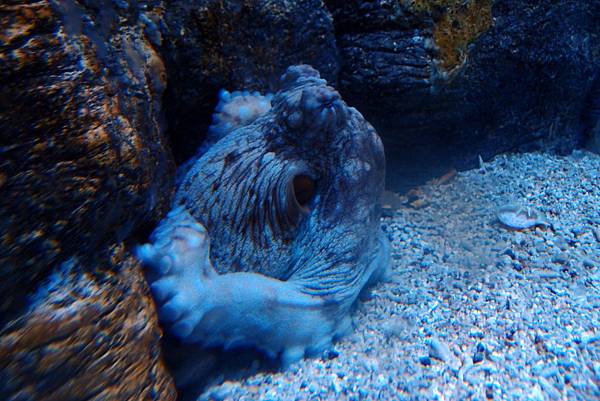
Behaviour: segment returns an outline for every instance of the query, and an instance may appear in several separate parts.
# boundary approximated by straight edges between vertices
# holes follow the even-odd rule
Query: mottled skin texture
[[[231,132],[209,149],[190,169],[177,193],[173,210],[152,235],[152,243],[138,248],[138,255],[148,267],[152,290],[159,307],[159,315],[168,330],[185,342],[229,348],[241,345],[253,345],[272,356],[281,353],[284,365],[305,355],[322,352],[336,338],[349,330],[349,309],[367,282],[382,277],[387,267],[388,245],[379,225],[379,199],[383,191],[385,163],[382,145],[375,131],[354,108],[348,107],[311,66],[290,67],[282,78],[280,90],[273,99],[271,109],[251,123]]]

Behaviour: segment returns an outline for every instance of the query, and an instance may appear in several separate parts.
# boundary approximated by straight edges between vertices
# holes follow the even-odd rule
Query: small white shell
[[[497,217],[502,224],[510,228],[519,230],[526,229],[537,226],[549,226],[551,225],[543,214],[534,208],[516,205],[507,205],[500,208],[497,213]]]

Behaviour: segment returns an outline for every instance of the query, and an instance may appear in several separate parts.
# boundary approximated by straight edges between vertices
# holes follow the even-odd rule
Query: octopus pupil
[[[293,185],[294,195],[298,204],[302,207],[306,207],[313,198],[315,194],[315,184],[312,178],[308,176],[304,175],[299,175],[293,178]]]

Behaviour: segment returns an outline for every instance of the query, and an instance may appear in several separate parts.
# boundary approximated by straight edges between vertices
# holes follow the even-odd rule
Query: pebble
[[[511,248],[506,248],[503,252],[502,254],[505,255],[509,256],[510,258],[514,260],[518,259],[518,257],[514,250]]]
[[[540,377],[538,381],[541,387],[549,398],[555,400],[560,400],[562,397],[560,392],[546,379],[542,377]]]
[[[443,342],[436,338],[431,338],[427,343],[429,350],[429,356],[445,362],[449,362],[452,357],[451,353],[447,345]]]
[[[419,361],[422,365],[426,366],[430,366],[432,362],[429,356],[421,356],[420,358],[419,356]]]
[[[588,258],[584,258],[582,262],[583,266],[587,268],[593,268],[595,264],[593,263],[595,262]]]
[[[567,254],[563,252],[560,252],[553,255],[552,260],[554,263],[561,264],[566,264],[569,262],[569,258]]]
[[[469,336],[473,338],[483,339],[485,336],[485,334],[480,330],[470,330],[469,332]]]

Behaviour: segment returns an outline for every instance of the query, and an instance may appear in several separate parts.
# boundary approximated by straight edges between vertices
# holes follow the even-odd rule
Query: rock
[[[600,154],[600,73],[596,77],[594,84],[587,99],[587,112],[583,115],[584,129],[587,139],[587,148],[591,151]]]
[[[193,0],[171,2],[165,11],[164,26],[165,38],[164,55],[170,84],[166,94],[166,104],[170,135],[173,139],[175,155],[181,162],[191,156],[202,141],[210,122],[210,118],[217,102],[217,93],[222,88],[230,90],[256,90],[262,93],[278,91],[278,79],[288,66],[296,64],[309,64],[319,71],[322,77],[332,84],[336,83],[339,64],[331,17],[320,0],[242,1]]]
[[[123,246],[112,250],[111,258],[119,265],[107,267],[116,271],[112,274],[84,273],[85,267],[76,260],[65,262],[33,296],[29,310],[3,328],[0,340],[0,369],[3,379],[0,383],[0,393],[3,399],[69,400],[86,400],[95,397],[107,400],[175,400],[176,396],[172,381],[160,359],[160,333],[149,293],[138,264],[124,252]]]
[[[430,366],[432,362],[429,356],[422,356],[420,357],[419,358],[419,362],[424,366]]]
[[[449,362],[452,358],[451,352],[446,344],[438,339],[432,337],[427,343],[429,350],[429,356],[445,362]]]
[[[598,83],[600,60],[595,56],[600,50],[600,4],[594,1],[477,0],[473,1],[445,0],[441,1],[327,0],[326,4],[333,16],[342,65],[339,82],[342,95],[374,125],[384,141],[389,166],[388,183],[395,189],[409,188],[453,168],[473,168],[479,165],[478,154],[486,163],[493,155],[512,150],[534,148],[542,144],[565,153],[582,143],[581,116],[589,114],[594,99],[598,99],[598,90],[593,90],[594,78]],[[427,166],[415,172],[415,165]],[[597,116],[590,116],[590,121],[597,122]],[[407,173],[413,181],[406,183]]]
[[[74,254],[87,255],[104,246],[125,239],[142,220],[156,218],[169,201],[171,164],[162,132],[160,98],[165,85],[162,63],[152,44],[145,36],[143,18],[158,18],[160,10],[150,7],[144,13],[135,7],[124,9],[114,7],[101,10],[90,5],[79,5],[73,2],[45,3],[12,2],[0,5],[0,30],[4,33],[0,56],[1,70],[0,121],[1,143],[0,174],[3,178],[0,212],[3,217],[0,221],[0,291],[6,295],[0,302],[0,321],[19,314],[25,306],[25,296],[66,257]]]
[[[0,301],[0,399],[83,399],[98,397],[108,400],[140,399],[175,400],[174,386],[160,359],[160,332],[140,267],[125,253],[123,243],[145,222],[159,219],[170,200],[173,166],[163,132],[161,98],[166,84],[164,66],[156,50],[161,45],[155,22],[161,18],[162,2],[105,2],[100,6],[90,1],[33,2],[15,1],[0,3],[0,189],[0,291],[3,295]]]

